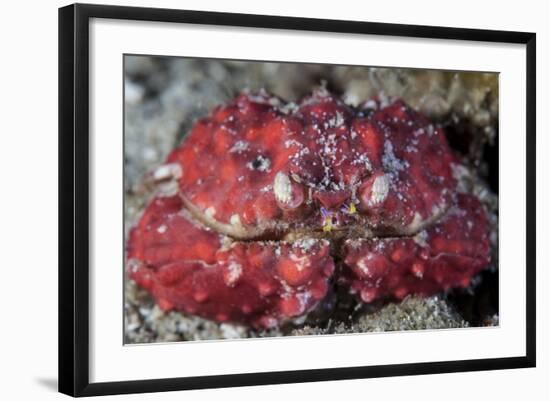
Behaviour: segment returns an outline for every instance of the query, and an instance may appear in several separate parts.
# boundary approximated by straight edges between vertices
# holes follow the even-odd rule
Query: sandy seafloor
[[[296,101],[321,84],[341,96],[349,105],[356,105],[374,96],[401,97],[411,106],[429,116],[444,128],[451,145],[470,168],[471,174],[465,176],[461,184],[477,194],[489,212],[492,227],[493,261],[488,269],[473,279],[470,288],[441,293],[429,298],[409,297],[402,301],[361,305],[340,290],[332,298],[329,312],[321,310],[301,320],[275,330],[257,331],[239,325],[215,322],[177,312],[164,313],[147,293],[125,278],[125,343],[140,343],[266,337],[286,335],[334,334],[382,331],[431,329],[498,325],[498,156],[498,75],[484,73],[397,69],[281,63],[255,63],[218,60],[136,56],[125,56],[125,130],[124,134],[125,228],[126,234],[153,193],[142,186],[142,176],[162,163],[167,154],[181,141],[197,119],[206,115],[215,106],[226,102],[243,90],[255,91],[264,89],[288,101]]]

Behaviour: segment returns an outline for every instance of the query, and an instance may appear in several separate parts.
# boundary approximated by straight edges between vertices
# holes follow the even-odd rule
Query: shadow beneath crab
[[[470,325],[475,327],[484,326],[496,326],[499,322],[498,318],[499,314],[499,301],[498,270],[493,271],[489,269],[474,277],[474,285],[467,289],[458,289],[450,292],[447,296],[447,300]]]

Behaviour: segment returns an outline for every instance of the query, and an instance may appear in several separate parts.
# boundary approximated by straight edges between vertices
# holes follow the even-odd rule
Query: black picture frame
[[[536,362],[535,278],[536,210],[535,198],[536,44],[536,33],[470,29],[287,17],[115,6],[74,4],[59,9],[59,340],[59,391],[72,396],[83,396],[243,386],[411,375],[535,367]],[[88,111],[89,81],[89,24],[91,18],[171,22],[212,25],[377,35],[493,42],[522,44],[526,46],[526,144],[527,148],[526,273],[526,355],[518,357],[355,367],[190,377],[93,383],[89,379],[89,265],[89,120]]]

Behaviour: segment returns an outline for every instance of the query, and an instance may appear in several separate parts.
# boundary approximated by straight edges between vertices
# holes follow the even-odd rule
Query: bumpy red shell
[[[176,180],[177,186],[169,193],[161,193],[147,206],[139,222],[130,232],[127,255],[129,274],[137,283],[151,292],[162,308],[180,310],[219,321],[241,322],[260,327],[271,327],[310,311],[324,298],[332,282],[345,285],[365,303],[384,297],[402,298],[411,293],[428,295],[457,286],[468,286],[472,276],[487,266],[490,260],[487,219],[483,207],[473,195],[457,192],[457,183],[453,175],[459,163],[449,148],[443,132],[424,117],[398,100],[386,106],[372,100],[355,110],[321,89],[297,105],[288,104],[268,95],[242,95],[196,123],[192,131],[154,174],[157,180]],[[334,257],[341,263],[334,279]]]

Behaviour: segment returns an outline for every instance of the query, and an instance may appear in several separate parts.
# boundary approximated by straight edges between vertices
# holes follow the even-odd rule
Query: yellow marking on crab
[[[350,203],[350,205],[348,211],[349,214],[353,214],[357,213],[357,211],[356,207],[354,203]]]
[[[330,217],[328,217],[324,219],[323,230],[325,232],[330,232],[332,229],[332,218]]]

